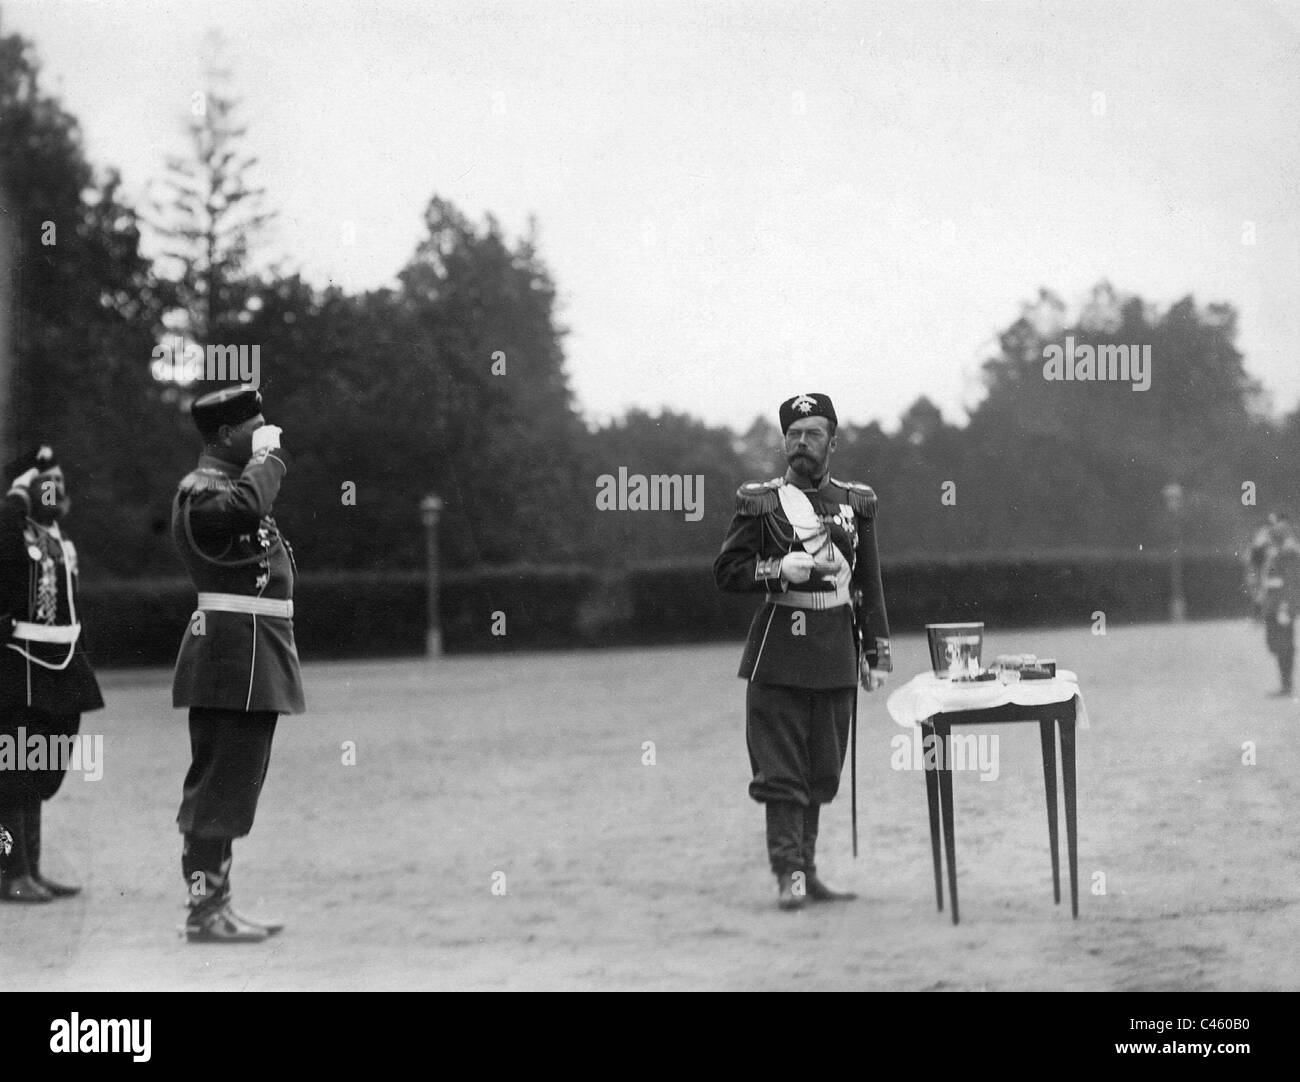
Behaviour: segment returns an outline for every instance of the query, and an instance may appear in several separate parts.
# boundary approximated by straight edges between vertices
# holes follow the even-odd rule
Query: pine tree
[[[251,255],[275,213],[265,210],[265,188],[255,186],[250,179],[258,161],[246,144],[247,128],[237,118],[240,102],[231,91],[231,71],[222,61],[220,39],[209,39],[213,57],[205,67],[204,89],[193,96],[186,125],[190,148],[186,156],[168,156],[161,194],[154,194],[151,226],[166,240],[160,270],[171,283],[172,322],[201,345],[225,339],[234,325],[247,318],[246,305],[253,291],[250,279]]]

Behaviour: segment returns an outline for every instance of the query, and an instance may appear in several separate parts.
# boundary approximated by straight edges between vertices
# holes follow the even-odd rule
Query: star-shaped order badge
[[[793,408],[806,415],[810,413],[816,406],[816,402],[813,398],[806,394],[802,394],[793,402]]]

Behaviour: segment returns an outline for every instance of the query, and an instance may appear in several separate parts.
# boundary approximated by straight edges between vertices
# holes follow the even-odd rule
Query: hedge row
[[[449,653],[728,640],[742,637],[758,601],[757,595],[722,594],[715,588],[709,566],[665,564],[607,572],[587,568],[512,566],[448,575],[441,592],[443,647]],[[1006,561],[908,561],[885,565],[886,598],[893,632],[920,632],[926,622],[978,620],[998,629],[1089,622],[1096,611],[1105,612],[1108,624],[1163,620],[1170,610],[1171,576],[1168,558],[1141,556],[1093,556]],[[305,659],[415,655],[424,650],[426,601],[424,577],[419,572],[306,574],[297,582],[295,624],[300,653]],[[171,663],[193,607],[194,593],[184,580],[151,580],[89,585],[82,592],[82,614],[94,660],[100,665],[159,665]],[[1183,573],[1188,616],[1194,619],[1245,615],[1248,609],[1239,562],[1231,556],[1187,557]]]

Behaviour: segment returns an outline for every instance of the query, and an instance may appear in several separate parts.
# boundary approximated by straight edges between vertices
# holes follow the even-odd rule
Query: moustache
[[[46,505],[39,503],[31,510],[31,517],[37,521],[47,523],[61,520],[69,513],[72,503],[71,498],[65,495],[59,499],[55,505]]]

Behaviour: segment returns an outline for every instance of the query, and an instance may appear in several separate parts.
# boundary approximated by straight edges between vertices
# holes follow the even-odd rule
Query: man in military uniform
[[[1293,693],[1293,672],[1295,656],[1295,635],[1294,622],[1300,606],[1300,546],[1286,514],[1277,512],[1272,518],[1269,530],[1269,541],[1260,575],[1262,604],[1268,650],[1275,655],[1282,683],[1276,697],[1291,697]]]
[[[87,654],[77,611],[77,550],[59,525],[70,506],[62,471],[52,447],[43,445],[7,466],[7,480],[11,481],[0,515],[0,737],[8,750],[17,752],[22,742],[21,761],[8,762],[0,750],[0,825],[11,837],[7,863],[0,863],[0,901],[40,904],[79,893],[80,887],[50,880],[40,868],[42,803],[56,795],[69,764],[63,753],[79,732],[81,714],[104,706]],[[42,749],[39,766],[28,764],[35,759],[32,737]]]
[[[806,901],[847,900],[856,895],[831,890],[816,875],[815,850],[821,807],[837,794],[855,710],[857,684],[874,691],[892,668],[875,530],[877,497],[867,485],[832,480],[828,466],[836,444],[837,416],[825,394],[800,394],[780,405],[780,418],[788,467],[785,477],[742,485],[737,494],[737,508],[713,571],[720,590],[761,593],[765,599],[752,621],[738,676],[747,680],[746,735],[753,776],[748,793],[765,806],[769,860],[778,881],[778,905],[784,909],[799,909]]]
[[[194,402],[191,413],[206,445],[197,467],[181,481],[173,504],[172,533],[198,593],[197,609],[183,638],[174,672],[173,706],[188,707],[192,756],[177,820],[184,837],[182,869],[190,897],[185,933],[190,942],[257,942],[281,930],[282,924],[243,917],[231,907],[232,840],[249,834],[267,770],[278,715],[303,713],[305,707],[292,623],[295,567],[291,550],[270,515],[288,465],[277,427],[264,424],[261,395],[251,386],[238,386],[207,394]]]

